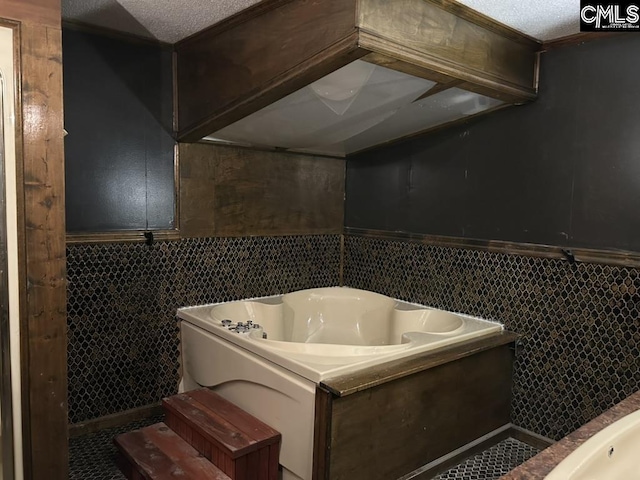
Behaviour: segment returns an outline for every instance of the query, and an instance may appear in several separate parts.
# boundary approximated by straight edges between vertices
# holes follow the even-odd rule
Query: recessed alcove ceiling
[[[517,0],[401,0],[389,3],[382,0],[329,0],[307,1],[204,0],[63,0],[63,19],[109,28],[175,44],[177,76],[178,140],[189,142],[204,140],[263,148],[271,148],[339,156],[344,156],[506,106],[534,101],[537,94],[537,54],[541,43],[578,32],[579,1],[575,0],[552,0],[528,2]]]
[[[439,84],[435,82],[362,61],[357,60],[342,68],[254,113],[204,138],[209,141],[266,148],[273,146],[293,151],[335,156],[343,156],[357,152],[440,125],[458,120],[503,105],[500,100],[454,87],[429,94]]]

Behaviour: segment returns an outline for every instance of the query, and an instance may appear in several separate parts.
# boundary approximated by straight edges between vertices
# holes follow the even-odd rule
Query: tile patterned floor
[[[434,478],[434,480],[495,480],[530,458],[539,452],[537,449],[515,439],[509,438],[488,449],[466,460]]]
[[[162,421],[162,415],[124,425],[120,427],[103,430],[98,432],[70,439],[69,443],[70,455],[70,480],[126,480],[117,467],[114,462],[116,450],[112,440],[115,435],[147,426]]]
[[[113,437],[121,433],[162,421],[162,417],[155,417],[126,425],[70,439],[70,480],[126,480],[114,464],[115,448],[112,442]],[[472,457],[434,478],[434,480],[493,480],[498,478],[536,454],[538,450],[522,442],[509,438],[490,448]]]

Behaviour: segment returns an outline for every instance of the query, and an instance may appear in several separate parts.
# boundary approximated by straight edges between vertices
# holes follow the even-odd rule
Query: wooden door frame
[[[61,11],[60,0],[4,0],[0,8],[0,18],[14,27],[17,50],[15,74],[16,100],[16,157],[18,208],[18,248],[20,299],[21,393],[24,479],[68,480],[68,446],[66,326],[66,278],[62,77]]]

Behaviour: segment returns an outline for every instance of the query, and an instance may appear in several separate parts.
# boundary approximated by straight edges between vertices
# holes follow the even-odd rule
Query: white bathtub
[[[638,460],[638,453],[640,449],[640,409],[615,422],[596,434],[579,447],[558,465],[550,474],[546,476],[544,480],[582,480],[601,479],[606,480],[640,480],[640,468]]]
[[[303,290],[283,295],[209,305],[182,308],[177,311],[179,318],[271,361],[313,382],[348,373],[369,366],[499,331],[503,328],[500,324],[397,300],[372,292],[343,287]],[[235,329],[238,322],[255,326],[239,334]],[[227,327],[222,324],[226,320],[231,322]]]
[[[181,308],[177,311],[181,322],[181,358],[182,372],[181,391],[208,386],[281,432],[283,437],[280,462],[283,466],[283,478],[311,480],[315,394],[316,385],[325,379],[354,372],[381,363],[501,331],[503,327],[497,323],[400,301],[376,293],[344,287],[332,287],[299,291],[283,295],[208,305]]]

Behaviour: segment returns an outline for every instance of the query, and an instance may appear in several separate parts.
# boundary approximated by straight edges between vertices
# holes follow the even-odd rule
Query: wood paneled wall
[[[180,179],[180,232],[183,237],[319,234],[337,234],[343,231],[343,215],[345,162],[341,159],[325,158],[289,153],[250,150],[243,148],[201,144],[179,144]]]
[[[0,17],[19,21],[26,25],[38,25],[42,27],[47,27],[60,28],[61,20],[61,0],[3,0],[0,4]]]
[[[0,17],[20,22],[17,29],[21,54],[19,84],[17,157],[19,177],[18,198],[23,200],[19,205],[19,250],[21,274],[21,324],[23,421],[25,478],[57,480],[68,479],[66,339],[66,300],[63,125],[62,85],[61,11],[60,0],[3,0],[0,4]]]

